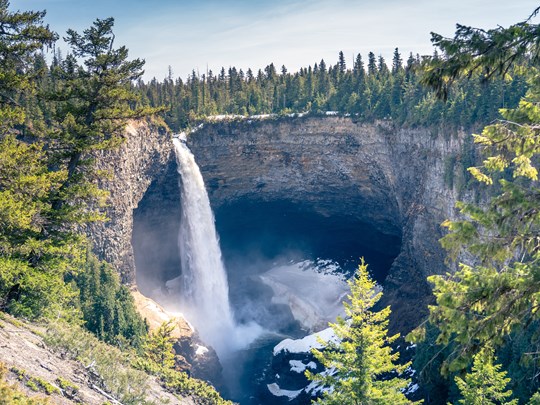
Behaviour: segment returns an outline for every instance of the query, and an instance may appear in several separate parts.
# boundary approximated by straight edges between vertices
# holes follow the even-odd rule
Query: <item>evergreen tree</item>
[[[119,278],[112,267],[105,262],[100,262],[94,255],[89,252],[82,272],[75,277],[75,282],[80,292],[80,304],[86,328],[95,334],[102,340],[115,345],[121,345],[124,341],[133,346],[139,346],[147,332],[146,324],[137,312],[133,299],[126,286],[121,285]]]
[[[17,100],[23,92],[32,93],[35,89],[35,70],[31,68],[37,52],[45,46],[51,46],[56,39],[56,35],[43,22],[45,11],[37,12],[30,11],[24,12],[13,12],[9,10],[9,0],[0,0],[0,21],[2,28],[0,32],[0,130],[2,135],[15,126],[23,123],[25,118],[24,110]]]
[[[540,291],[540,193],[537,165],[540,148],[539,126],[540,120],[540,76],[537,69],[538,42],[540,27],[526,21],[509,27],[485,31],[459,26],[454,39],[448,40],[434,34],[433,40],[444,52],[446,59],[436,59],[428,66],[425,81],[435,87],[442,98],[449,95],[448,81],[457,81],[460,75],[473,75],[477,69],[487,79],[494,71],[504,75],[510,71],[509,63],[527,55],[532,55],[528,92],[516,109],[501,109],[503,119],[483,129],[482,135],[474,135],[475,142],[482,146],[487,156],[481,166],[469,168],[469,172],[480,182],[491,185],[498,181],[499,185],[487,205],[459,204],[464,220],[443,223],[451,232],[441,240],[454,259],[462,252],[475,259],[469,264],[462,263],[457,272],[443,276],[432,276],[428,279],[433,283],[437,305],[430,307],[430,321],[439,328],[438,343],[445,345],[453,341],[458,347],[446,362],[443,371],[464,369],[476,353],[487,344],[497,347],[504,343],[507,336],[537,318],[537,302]]]
[[[27,128],[26,134],[35,133],[31,131],[43,123],[33,123],[26,114],[25,106],[19,103],[25,99],[27,106],[37,90],[37,73],[35,69],[37,53],[43,46],[52,44],[56,37],[43,23],[44,12],[10,12],[8,1],[0,1],[0,20],[2,27],[0,31],[0,97],[0,309],[28,317],[53,316],[75,316],[75,291],[63,282],[65,272],[75,271],[77,262],[82,252],[76,238],[68,239],[54,235],[49,219],[52,215],[51,194],[58,190],[67,175],[63,170],[50,171],[45,145],[39,142],[27,143],[15,138]]]
[[[42,144],[37,143],[29,145],[16,139],[13,135],[3,134],[0,144],[0,310],[7,310],[14,314],[30,317],[69,315],[63,311],[69,307],[74,308],[75,293],[70,286],[64,283],[64,273],[75,271],[82,252],[76,238],[72,239],[58,238],[53,235],[49,235],[47,219],[52,209],[50,201],[51,190],[57,190],[65,177],[65,172],[60,171],[52,172],[48,170],[46,157]]]
[[[364,65],[361,54],[359,53],[356,57],[353,72],[356,78],[363,77],[365,74]]]
[[[339,70],[340,74],[343,75],[346,71],[346,63],[344,55],[342,51],[340,51],[339,54],[339,62],[338,60]]]
[[[368,57],[368,75],[372,77],[376,75],[377,73],[377,67],[375,55],[373,52],[369,52]]]
[[[175,353],[173,348],[174,342],[177,340],[171,335],[175,327],[174,320],[169,321],[164,323],[156,330],[149,335],[143,344],[143,351],[145,359],[150,363],[149,369],[159,370],[160,369],[173,369],[175,365]]]
[[[390,346],[400,335],[388,336],[387,330],[390,307],[377,311],[372,309],[382,296],[382,292],[376,292],[376,284],[370,277],[363,259],[353,280],[348,282],[352,293],[348,296],[350,303],[344,302],[347,319],[338,318],[336,323],[330,324],[339,340],[337,343],[331,342],[327,343],[323,350],[314,349],[313,353],[326,369],[326,372],[315,374],[307,372],[308,378],[330,388],[316,403],[329,404],[406,404],[411,403],[402,392],[410,381],[400,376],[410,364],[398,365],[399,353],[395,353]]]
[[[462,397],[458,402],[464,405],[497,405],[501,404],[510,405],[518,405],[518,399],[509,400],[512,395],[512,390],[506,390],[506,386],[510,382],[510,378],[506,377],[507,373],[501,370],[501,364],[493,364],[494,358],[494,354],[492,348],[485,348],[474,356],[472,370],[464,378],[458,377],[455,378],[458,388]]]
[[[403,61],[399,52],[398,48],[395,48],[392,61],[392,74],[395,75],[401,72],[403,68]]]
[[[124,46],[114,50],[113,17],[102,20],[98,19],[82,35],[72,30],[68,30],[65,40],[71,47],[73,53],[52,73],[61,83],[54,91],[53,99],[57,104],[56,127],[53,134],[57,140],[55,148],[57,163],[67,166],[67,178],[54,202],[54,207],[60,219],[78,214],[81,221],[98,219],[91,208],[91,204],[103,205],[105,194],[97,189],[94,182],[97,173],[92,170],[90,154],[94,151],[113,148],[119,145],[123,139],[123,132],[129,119],[147,116],[156,110],[142,107],[133,109],[131,103],[138,101],[138,97],[131,87],[133,82],[142,75],[144,61],[137,59],[128,62],[128,49]],[[77,205],[67,203],[71,201],[78,201]],[[78,60],[83,60],[83,66],[78,64]]]

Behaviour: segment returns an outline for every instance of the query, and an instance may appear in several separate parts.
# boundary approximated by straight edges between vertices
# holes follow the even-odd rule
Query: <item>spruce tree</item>
[[[346,63],[344,55],[342,51],[340,51],[339,54],[339,62],[338,60],[339,70],[340,74],[343,75],[346,71]]]
[[[368,74],[370,77],[374,77],[377,73],[377,66],[375,54],[373,52],[369,52],[368,57]]]
[[[18,101],[22,93],[33,93],[36,89],[34,78],[36,71],[31,68],[37,54],[43,47],[52,45],[58,37],[43,22],[45,11],[36,12],[32,11],[20,12],[13,12],[9,10],[10,1],[6,0],[0,0],[0,22],[1,26],[0,35],[0,129],[2,136],[15,126],[23,123],[25,118],[24,110]]]
[[[392,74],[395,75],[397,74],[403,70],[403,61],[399,52],[398,48],[395,48],[392,61]]]
[[[142,76],[144,61],[139,59],[128,61],[128,49],[124,46],[114,49],[113,17],[102,20],[98,19],[81,34],[69,29],[64,40],[70,45],[72,53],[52,73],[59,83],[51,96],[56,105],[56,123],[51,135],[57,142],[52,145],[57,163],[67,168],[67,178],[54,202],[54,207],[59,216],[56,220],[61,221],[67,216],[78,215],[79,221],[90,221],[102,218],[90,207],[103,205],[106,195],[94,185],[98,174],[93,169],[91,154],[99,150],[115,148],[123,142],[124,129],[129,119],[145,117],[156,110],[147,107],[131,108],[139,100],[132,88],[133,82]],[[77,201],[75,205],[68,202]]]
[[[462,398],[457,403],[464,405],[497,405],[501,404],[510,405],[518,405],[518,399],[511,400],[512,391],[505,389],[511,379],[506,377],[507,373],[501,370],[501,364],[493,364],[494,360],[494,354],[493,349],[487,347],[474,356],[472,370],[462,378],[458,376],[455,379]]]
[[[0,31],[0,96],[0,309],[31,318],[43,316],[77,316],[74,302],[76,295],[74,290],[64,283],[64,274],[76,270],[78,260],[82,258],[82,252],[76,238],[65,239],[54,234],[49,219],[52,215],[51,195],[59,189],[67,174],[63,169],[49,171],[49,159],[46,146],[43,142],[26,142],[16,137],[23,134],[32,135],[37,131],[31,130],[45,125],[26,115],[28,109],[20,101],[25,100],[30,106],[37,90],[37,76],[43,72],[36,71],[36,61],[42,47],[51,45],[57,37],[43,22],[44,12],[10,12],[8,1],[2,0],[0,4],[0,20],[2,27]]]
[[[411,403],[402,392],[410,381],[401,376],[410,363],[398,365],[399,353],[393,351],[391,345],[400,335],[388,336],[387,330],[390,311],[389,306],[376,312],[373,308],[382,296],[382,292],[378,291],[375,283],[370,277],[363,259],[353,279],[349,283],[351,292],[347,299],[351,301],[344,303],[347,319],[338,318],[336,323],[330,324],[338,339],[338,343],[330,342],[321,350],[313,349],[313,353],[319,362],[326,368],[325,372],[317,374],[307,372],[307,377],[330,389],[316,402],[323,404],[406,404]]]
[[[474,135],[475,143],[483,148],[485,159],[480,166],[470,167],[469,171],[478,181],[491,187],[498,182],[498,187],[492,191],[492,198],[482,206],[471,203],[459,203],[462,220],[443,223],[451,231],[441,242],[455,260],[462,253],[474,259],[469,263],[462,263],[454,274],[431,276],[437,304],[431,307],[429,321],[439,328],[438,343],[445,345],[453,342],[457,348],[445,363],[443,371],[464,369],[478,351],[488,344],[497,347],[503,344],[508,335],[526,325],[538,316],[538,299],[540,292],[540,193],[537,164],[540,151],[540,77],[538,69],[540,26],[530,24],[528,20],[506,28],[499,27],[492,30],[479,30],[459,25],[454,39],[446,39],[434,33],[433,40],[443,51],[445,58],[433,59],[426,68],[425,82],[433,86],[444,99],[449,95],[448,83],[457,81],[460,75],[470,76],[476,73],[482,75],[484,79],[493,79],[494,73],[507,74],[518,58],[530,57],[532,65],[529,69],[529,89],[517,108],[501,110],[502,119],[484,128],[481,134]]]

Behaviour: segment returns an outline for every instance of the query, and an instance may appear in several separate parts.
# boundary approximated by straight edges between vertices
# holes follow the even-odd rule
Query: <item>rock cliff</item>
[[[304,234],[322,234],[320,246],[348,244],[358,257],[364,255],[363,249],[388,258],[388,268],[380,279],[385,289],[385,302],[393,305],[395,327],[407,331],[425,312],[429,294],[426,275],[444,272],[444,253],[437,242],[442,234],[440,224],[444,219],[453,217],[458,185],[461,178],[465,133],[422,128],[397,128],[388,122],[360,123],[345,117],[304,117],[260,120],[241,120],[207,123],[189,136],[187,141],[201,169],[216,216],[223,244],[227,244],[227,231],[244,229],[247,234],[265,218],[271,223],[276,217],[272,210],[288,216],[288,223],[306,228]],[[114,171],[113,177],[104,185],[111,191],[110,222],[93,228],[94,246],[104,257],[118,266],[126,283],[134,283],[137,262],[137,280],[160,280],[155,285],[139,286],[147,295],[162,282],[175,276],[179,267],[176,245],[179,208],[176,165],[168,135],[159,127],[141,123],[131,125],[127,132],[127,141],[119,151],[102,156],[106,166]],[[294,222],[294,214],[310,212],[303,223]],[[134,217],[136,233],[132,240]]]
[[[96,159],[99,169],[108,173],[107,179],[103,180],[101,187],[109,191],[110,195],[106,212],[108,220],[104,222],[92,224],[89,229],[89,233],[96,251],[101,257],[114,265],[118,270],[123,281],[127,284],[133,284],[135,280],[135,264],[131,240],[133,229],[133,210],[136,209],[151,183],[162,176],[168,164],[174,157],[170,135],[162,125],[146,122],[132,122],[126,127],[125,136],[125,142],[117,149],[113,151],[104,151],[97,155]]]
[[[448,179],[459,177],[459,162],[462,158],[464,134],[426,129],[397,128],[387,122],[370,124],[356,123],[350,118],[330,117],[310,117],[266,120],[248,120],[207,124],[188,137],[188,143],[201,168],[218,221],[221,208],[248,201],[261,205],[273,201],[286,201],[313,211],[323,217],[336,219],[347,233],[355,232],[346,228],[347,223],[365,229],[366,239],[359,244],[384,254],[398,246],[393,263],[384,282],[385,303],[392,303],[394,326],[405,332],[425,313],[430,290],[425,280],[427,275],[444,272],[444,254],[437,240],[443,235],[439,224],[447,218],[453,217],[457,192]],[[318,230],[325,233],[339,232],[334,228]],[[357,257],[365,254],[358,250]],[[354,236],[361,239],[363,234]]]

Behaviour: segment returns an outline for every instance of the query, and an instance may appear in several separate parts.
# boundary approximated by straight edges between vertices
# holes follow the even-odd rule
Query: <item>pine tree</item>
[[[381,54],[378,59],[377,68],[378,77],[383,80],[387,78],[388,78],[390,72],[383,56]]]
[[[400,376],[410,364],[398,365],[399,353],[393,352],[391,345],[400,335],[388,336],[387,330],[390,307],[377,311],[373,310],[374,305],[380,300],[382,293],[376,292],[376,284],[370,277],[363,259],[353,280],[348,282],[352,293],[348,296],[350,303],[344,303],[347,319],[338,318],[336,323],[330,324],[339,340],[338,343],[328,342],[323,350],[312,350],[315,356],[328,371],[317,374],[307,372],[308,378],[330,388],[317,402],[323,404],[406,404],[411,403],[402,392],[410,381]]]
[[[123,133],[128,119],[146,117],[156,110],[148,108],[131,108],[132,103],[138,102],[138,97],[131,87],[133,82],[142,76],[144,61],[139,59],[128,61],[128,50],[124,45],[114,50],[113,17],[102,20],[98,19],[82,35],[72,30],[68,30],[65,40],[71,47],[72,53],[53,73],[60,83],[52,97],[57,106],[56,127],[52,135],[57,139],[55,150],[57,163],[67,166],[68,176],[54,203],[60,221],[67,216],[79,215],[79,221],[88,221],[102,218],[90,208],[92,204],[103,205],[106,195],[95,186],[96,173],[92,170],[91,152],[117,147],[123,140]],[[68,203],[75,200],[80,203],[75,205]],[[78,60],[83,60],[83,65],[79,65]]]
[[[174,320],[170,320],[164,323],[156,330],[149,335],[143,345],[143,352],[146,359],[152,365],[151,368],[158,369],[173,369],[175,365],[175,353],[173,348],[174,342],[177,340],[171,335],[175,327]]]
[[[435,34],[433,40],[444,52],[446,59],[438,58],[428,66],[425,81],[433,86],[443,98],[449,96],[447,84],[463,75],[483,74],[484,78],[493,78],[493,73],[508,74],[512,62],[527,55],[532,55],[528,92],[516,109],[501,109],[502,120],[486,127],[480,135],[474,135],[475,143],[481,146],[487,155],[482,165],[469,168],[469,172],[480,182],[490,186],[498,180],[499,186],[488,203],[482,206],[462,203],[458,205],[464,220],[443,223],[451,232],[441,240],[443,245],[455,260],[461,252],[475,259],[469,264],[461,263],[457,272],[443,276],[432,276],[428,279],[433,283],[437,305],[430,307],[430,321],[440,329],[437,342],[444,345],[452,341],[458,347],[446,362],[443,371],[464,369],[479,350],[487,344],[497,347],[504,343],[507,336],[527,324],[538,315],[538,296],[540,292],[540,194],[537,165],[540,148],[540,76],[538,72],[538,42],[540,26],[530,24],[526,21],[507,28],[499,27],[493,30],[481,30],[459,26],[454,39],[449,40]]]
[[[403,61],[399,52],[398,48],[395,48],[392,61],[392,74],[395,75],[397,74],[403,70]]]
[[[42,122],[32,122],[42,118],[35,102],[35,94],[37,90],[37,77],[43,73],[37,58],[42,47],[51,45],[57,37],[43,23],[44,12],[10,12],[8,1],[2,0],[0,4],[0,20],[2,27],[0,31],[0,95],[0,309],[31,318],[50,315],[71,317],[77,316],[74,302],[76,295],[74,290],[63,282],[66,272],[75,271],[82,252],[76,238],[65,239],[54,234],[49,219],[52,215],[51,196],[66,178],[66,172],[60,168],[50,172],[46,145],[41,142],[28,143],[16,138],[24,131],[29,135],[36,134],[35,128],[44,127]],[[24,99],[28,107],[21,104]],[[30,116],[25,114],[32,109]]]
[[[377,73],[377,67],[375,55],[373,52],[369,52],[368,57],[368,74],[370,77],[374,77]]]
[[[339,70],[340,74],[343,75],[346,71],[346,63],[344,55],[342,51],[340,51],[339,54],[339,62],[338,60]]]
[[[75,282],[79,290],[80,304],[86,328],[95,334],[101,339],[109,343],[118,345],[125,342],[136,347],[140,345],[147,332],[146,324],[137,312],[133,299],[126,286],[121,285],[119,278],[112,267],[105,262],[100,262],[92,253],[88,252],[85,264],[81,273],[75,277]]]
[[[359,53],[356,57],[353,72],[356,78],[361,78],[363,79],[365,74],[364,65],[361,54]]]
[[[2,135],[15,126],[23,123],[25,118],[24,108],[16,101],[23,92],[30,93],[35,92],[35,84],[34,80],[35,71],[31,67],[34,62],[36,53],[46,46],[51,46],[57,37],[43,22],[45,11],[35,12],[31,11],[23,12],[13,12],[9,10],[10,1],[6,0],[0,0],[0,23],[2,27],[0,31],[0,130]]]
[[[501,404],[510,405],[518,405],[518,399],[509,400],[512,395],[512,390],[505,390],[511,379],[506,377],[507,373],[501,370],[501,364],[493,364],[494,360],[494,354],[493,349],[487,347],[474,356],[472,370],[463,378],[457,376],[455,380],[462,398],[458,402],[464,405],[497,405]]]

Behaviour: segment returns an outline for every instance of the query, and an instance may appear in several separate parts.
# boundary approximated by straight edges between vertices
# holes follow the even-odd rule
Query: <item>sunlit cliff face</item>
[[[202,171],[215,213],[216,225],[230,282],[231,300],[239,306],[245,303],[243,295],[258,289],[263,296],[269,292],[247,282],[248,278],[265,272],[277,264],[293,261],[324,259],[336,261],[346,275],[351,275],[362,256],[369,263],[373,275],[379,283],[383,283],[390,267],[401,248],[400,217],[391,179],[381,169],[382,162],[369,162],[376,156],[372,146],[366,152],[354,136],[344,135],[313,134],[310,128],[306,137],[298,134],[288,136],[288,129],[278,128],[276,133],[254,134],[246,132],[244,138],[233,137],[229,134],[216,134],[212,132],[192,139],[192,147]],[[137,284],[142,292],[151,296],[164,289],[165,282],[178,276],[181,272],[177,241],[181,205],[175,161],[171,162],[164,176],[155,180],[134,212],[134,225],[132,241],[137,269]],[[376,157],[384,163],[388,160],[387,154]],[[358,157],[367,152],[368,159]],[[304,128],[295,126],[301,133]]]
[[[446,161],[462,154],[462,134],[440,132],[431,128],[397,128],[388,122],[358,123],[349,118],[330,117],[262,120],[249,120],[208,124],[188,136],[187,142],[201,170],[213,209],[229,279],[233,305],[244,292],[235,289],[249,277],[262,273],[278,262],[320,258],[339,261],[347,275],[355,269],[361,256],[365,258],[375,279],[384,286],[383,305],[392,304],[391,329],[405,333],[425,314],[430,295],[427,275],[445,272],[444,254],[437,240],[442,236],[440,223],[451,216],[458,192],[445,184]],[[175,162],[170,161],[165,174],[154,178],[153,183],[134,211],[133,245],[137,267],[137,282],[140,290],[150,294],[181,273],[177,244],[177,235],[180,213],[180,200]],[[264,296],[265,290],[254,292],[246,291]]]

